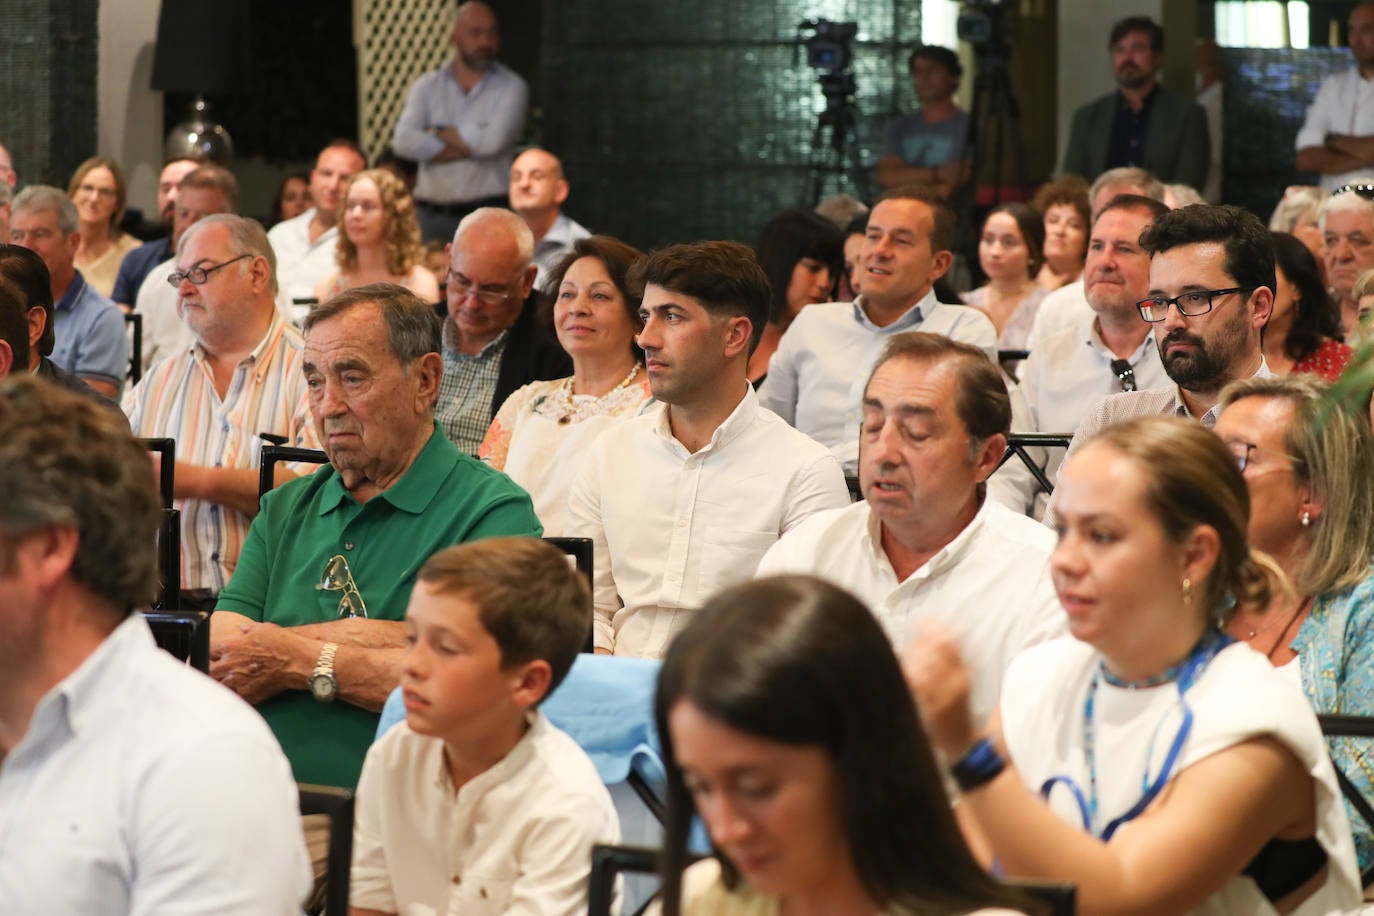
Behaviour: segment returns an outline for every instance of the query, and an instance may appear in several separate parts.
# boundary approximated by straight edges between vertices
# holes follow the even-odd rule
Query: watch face
[[[325,702],[334,700],[337,690],[337,680],[329,674],[316,674],[311,677],[310,688],[315,699]]]

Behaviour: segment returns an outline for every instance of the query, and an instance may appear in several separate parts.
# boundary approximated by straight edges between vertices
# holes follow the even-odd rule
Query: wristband
[[[966,792],[981,787],[998,776],[1005,768],[1006,760],[998,751],[991,738],[985,737],[973,745],[964,756],[950,767],[950,773],[959,789]]]

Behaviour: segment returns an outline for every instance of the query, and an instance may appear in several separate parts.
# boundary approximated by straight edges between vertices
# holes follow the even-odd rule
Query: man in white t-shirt
[[[1351,12],[1348,24],[1348,41],[1356,66],[1326,78],[1321,85],[1295,141],[1297,168],[1301,171],[1320,173],[1322,188],[1331,190],[1354,180],[1357,175],[1374,170],[1374,1],[1358,4]]]
[[[851,303],[822,304],[805,307],[783,335],[758,394],[761,404],[830,449],[849,471],[856,465],[863,382],[887,339],[904,331],[919,330],[936,333],[980,347],[995,361],[997,335],[990,320],[976,308],[938,303],[932,285],[950,268],[957,224],[949,205],[928,187],[913,185],[888,191],[870,213],[861,259],[862,294]]]
[[[1038,523],[987,499],[985,483],[1004,453],[1011,416],[1010,400],[998,369],[978,348],[929,333],[913,332],[890,338],[864,389],[859,473],[865,501],[815,515],[779,539],[759,564],[757,575],[808,573],[832,580],[866,602],[899,650],[920,626],[936,622],[956,634],[963,652],[974,661],[973,709],[981,722],[995,709],[1002,673],[1013,655],[1028,645],[1060,634],[1065,626],[1047,566],[1056,538]]]
[[[322,150],[310,175],[310,189],[313,206],[304,213],[273,226],[267,235],[277,257],[279,285],[289,299],[312,299],[318,282],[338,271],[335,254],[338,235],[338,211],[345,185],[352,176],[366,168],[366,160],[356,143],[338,138]]]
[[[827,450],[763,407],[746,377],[746,366],[765,324],[769,300],[768,282],[751,249],[731,241],[674,245],[639,260],[630,274],[630,286],[644,290],[640,313],[645,325],[638,336],[656,405],[635,418],[606,430],[594,442],[570,495],[566,534],[594,540],[596,652],[659,658],[695,609],[717,590],[749,579],[763,554],[783,534],[817,511],[845,506],[849,501],[841,469]]]

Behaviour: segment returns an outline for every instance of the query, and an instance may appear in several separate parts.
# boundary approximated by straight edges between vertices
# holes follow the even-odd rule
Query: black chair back
[[[1374,738],[1374,717],[1325,714],[1317,717],[1325,737],[1335,737]],[[1343,795],[1369,826],[1374,828],[1374,804],[1362,794],[1361,790],[1333,760],[1333,767]],[[1367,889],[1374,885],[1374,864],[1361,873],[1362,885]]]
[[[159,488],[164,508],[170,509],[173,504],[175,463],[176,459],[176,444],[175,439],[166,437],[150,438],[145,437],[138,440],[145,450],[158,453],[160,464]]]
[[[129,312],[124,315],[125,322],[128,326],[131,345],[130,366],[127,374],[130,382],[135,385],[140,382],[142,375],[143,327],[143,315],[136,312]]]
[[[1013,433],[1008,436],[1007,449],[999,463],[999,467],[1014,456],[1020,460],[1041,488],[1048,494],[1053,494],[1054,487],[1040,466],[1039,462],[1027,451],[1031,448],[1062,448],[1067,449],[1072,439],[1072,435],[1065,433]]]
[[[154,610],[176,611],[180,606],[180,510],[173,508],[163,508],[162,513],[162,523],[157,536],[157,549],[160,580],[158,595],[154,603]]]
[[[327,816],[329,825],[329,846],[327,856],[326,899],[323,916],[348,916],[354,813],[354,795],[352,791],[336,787],[298,783],[300,814],[305,815],[323,814]]]
[[[143,612],[158,646],[182,661],[203,672],[208,674],[209,656],[209,611],[154,611]]]
[[[593,542],[590,538],[574,537],[547,537],[542,539],[558,548],[572,559],[577,569],[585,578],[589,589],[594,588]],[[590,630],[582,652],[591,653],[594,648],[593,634]]]
[[[274,487],[274,469],[277,462],[284,461],[323,464],[328,462],[328,455],[321,450],[297,448],[280,445],[263,445],[260,450],[260,468],[258,494],[260,503],[262,497]]]

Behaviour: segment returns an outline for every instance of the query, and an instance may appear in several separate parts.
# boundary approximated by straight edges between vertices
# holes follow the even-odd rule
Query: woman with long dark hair
[[[809,211],[788,210],[775,215],[762,229],[756,249],[758,259],[768,279],[771,291],[768,321],[748,365],[748,379],[757,385],[766,373],[772,356],[782,335],[795,317],[807,305],[833,301],[836,285],[844,269],[844,235],[833,223]]]
[[[810,576],[760,579],[715,595],[671,644],[659,680],[655,711],[668,771],[668,802],[663,871],[663,913],[720,916],[772,913],[1004,914],[1025,911],[1026,904],[980,869],[958,831],[935,762],[891,646],[872,614],[854,596]],[[686,869],[688,825],[700,814],[717,855]]]
[[[1270,371],[1278,374],[1297,373],[1312,373],[1328,381],[1336,379],[1350,361],[1352,349],[1344,343],[1339,311],[1328,295],[1321,268],[1305,244],[1295,236],[1284,232],[1273,232],[1277,287],[1272,312],[1265,330],[1263,345],[1264,355]]]

